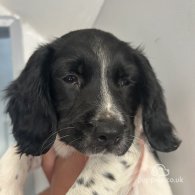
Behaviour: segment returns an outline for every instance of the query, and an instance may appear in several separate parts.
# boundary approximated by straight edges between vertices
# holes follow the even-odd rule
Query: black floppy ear
[[[162,89],[149,62],[145,56],[137,49],[135,52],[135,59],[136,63],[139,67],[141,74],[139,81],[140,91],[142,110],[142,116],[144,132],[145,133],[150,144],[153,148],[159,151],[165,152],[169,152],[177,149],[180,144],[180,140],[178,140],[174,134],[174,128],[169,120],[165,103]]]
[[[6,91],[7,92],[6,97],[8,99],[7,110],[11,118],[13,126],[13,134],[17,142],[18,152],[28,154],[34,155],[39,155],[47,152],[53,143],[55,139],[56,121],[56,116],[55,111],[53,107],[52,102],[50,95],[50,87],[49,83],[50,79],[50,66],[52,58],[53,50],[49,45],[41,47],[37,50],[34,53],[30,58],[26,66],[18,78],[10,84]]]

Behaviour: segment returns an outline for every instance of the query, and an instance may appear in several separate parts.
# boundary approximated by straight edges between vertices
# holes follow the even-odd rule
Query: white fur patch
[[[124,119],[121,113],[114,102],[113,98],[109,89],[108,83],[108,79],[107,74],[109,61],[107,56],[106,53],[106,49],[102,47],[100,42],[99,44],[99,47],[95,49],[95,53],[96,52],[99,59],[100,64],[101,78],[101,89],[100,87],[101,93],[101,99],[102,99],[99,111],[97,115],[97,118],[101,118],[102,113],[106,118],[115,118],[121,122],[123,123],[124,121]]]
[[[15,146],[11,146],[2,157],[0,160],[0,195],[23,195],[23,190],[25,182],[29,172],[35,169],[41,165],[41,157],[35,157],[28,155],[27,157],[24,153],[21,157],[17,152],[17,148]]]
[[[65,158],[65,159],[69,157],[69,155],[71,155],[75,150],[74,148],[70,146],[65,144],[64,142],[60,141],[60,138],[58,134],[57,136],[53,146],[56,153],[58,155],[63,158]]]

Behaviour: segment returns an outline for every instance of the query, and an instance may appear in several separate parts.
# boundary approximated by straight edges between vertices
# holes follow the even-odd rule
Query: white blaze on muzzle
[[[109,60],[106,54],[106,49],[102,48],[100,43],[100,45],[98,49],[96,48],[97,55],[99,58],[100,65],[101,81],[100,93],[101,95],[101,102],[98,113],[97,114],[97,119],[100,118],[114,118],[122,123],[124,122],[124,119],[120,111],[114,101],[111,93],[109,89],[108,82],[108,76],[107,76]]]

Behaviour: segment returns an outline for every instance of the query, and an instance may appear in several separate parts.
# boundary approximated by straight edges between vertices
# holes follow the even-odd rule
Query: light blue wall
[[[7,37],[0,38],[0,100],[1,98],[0,105],[0,156],[3,154],[8,146],[8,132],[9,126],[7,118],[5,114],[4,115],[5,107],[5,103],[2,99],[4,95],[4,91],[3,91],[8,84],[12,80],[13,76],[12,68],[11,47],[11,41],[10,37],[7,36]]]

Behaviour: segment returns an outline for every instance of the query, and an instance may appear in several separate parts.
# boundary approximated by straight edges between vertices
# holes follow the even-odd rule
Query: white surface
[[[50,39],[50,40],[57,36],[60,36],[69,31],[82,28],[88,28],[92,26],[100,10],[104,0],[31,0],[33,1],[25,0],[0,0],[0,3],[6,7],[14,13],[16,13],[21,16],[21,18],[29,23],[35,29],[42,35],[46,38]]]
[[[179,149],[175,152],[161,155],[163,162],[166,162],[166,168],[170,169],[170,177],[177,178],[180,176],[184,178],[184,182],[173,185],[174,195],[194,195],[195,177],[195,149],[194,145],[195,141],[195,56],[195,0],[146,0],[148,1],[139,0],[135,1],[125,0],[120,1],[116,0],[111,1],[107,0],[94,26],[111,32],[120,38],[128,42],[132,42],[133,46],[143,45],[145,48],[145,52],[150,60],[165,90],[170,117],[176,127],[183,142]]]
[[[24,61],[26,62],[32,53],[38,46],[38,45],[42,44],[46,42],[46,39],[41,36],[38,32],[26,22],[22,22],[22,40],[24,52]],[[15,13],[13,13],[0,4],[0,15],[5,16],[13,16],[17,18],[21,18]],[[16,77],[23,68],[25,64],[24,63],[20,65],[22,66],[14,67],[14,74]],[[1,3],[1,0],[0,1]]]

